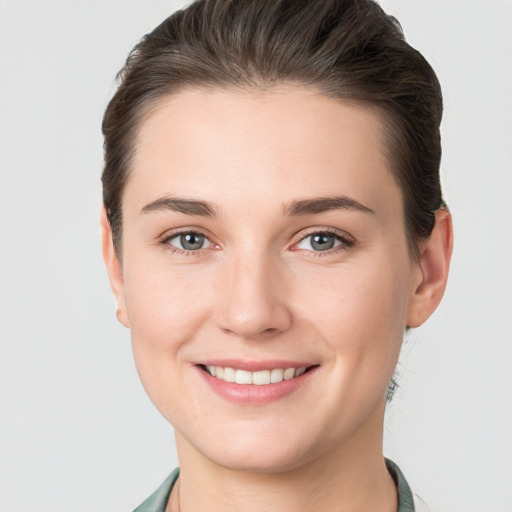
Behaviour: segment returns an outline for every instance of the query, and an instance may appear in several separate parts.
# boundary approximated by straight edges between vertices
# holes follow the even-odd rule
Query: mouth
[[[262,386],[281,383],[281,382],[296,379],[307,373],[319,365],[294,367],[265,369],[256,371],[252,371],[230,367],[207,365],[200,365],[201,369],[214,378],[229,383],[233,383],[243,385],[247,385]]]

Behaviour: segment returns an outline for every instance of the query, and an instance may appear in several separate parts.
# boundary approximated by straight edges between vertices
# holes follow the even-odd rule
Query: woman
[[[121,82],[105,113],[103,128],[105,140],[103,252],[121,323],[130,328],[137,369],[148,395],[175,429],[180,468],[137,511],[259,510],[378,511],[414,511],[413,496],[398,466],[382,456],[382,424],[387,395],[405,329],[421,325],[436,308],[444,292],[452,247],[451,217],[442,200],[439,182],[441,95],[437,77],[423,57],[405,42],[397,22],[370,0],[325,1],[199,1],[171,16],[136,46],[120,75]]]

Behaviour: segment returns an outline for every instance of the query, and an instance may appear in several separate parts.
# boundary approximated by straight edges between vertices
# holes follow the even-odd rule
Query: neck
[[[180,467],[179,483],[173,492],[167,512],[194,512],[208,510],[212,512],[225,512],[235,510],[242,512],[259,512],[263,509],[269,512],[300,512],[304,511],[341,512],[397,512],[397,493],[395,485],[387,470],[382,453],[382,417],[380,423],[380,437],[375,436],[374,424],[369,430],[364,426],[349,439],[316,458],[291,469],[266,473],[235,470],[220,465],[204,457],[177,432],[176,437]]]

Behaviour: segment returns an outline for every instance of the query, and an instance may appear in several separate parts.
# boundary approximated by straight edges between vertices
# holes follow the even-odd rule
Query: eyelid
[[[173,247],[188,252],[192,252],[200,250],[212,248],[213,244],[208,238],[200,233],[192,232],[181,234],[177,234],[168,238],[166,242]],[[207,245],[196,249],[191,249],[181,248],[172,242],[179,242],[182,246],[182,238],[187,235],[191,235],[195,237],[199,238]]]
[[[316,227],[309,228],[300,232],[294,237],[296,241],[288,248],[293,251],[297,251],[301,250],[312,253],[316,256],[328,255],[354,246],[356,242],[353,236],[345,231],[328,227]],[[175,253],[179,253],[189,255],[194,255],[206,250],[217,250],[221,248],[220,244],[215,241],[211,234],[207,233],[204,229],[196,226],[187,226],[168,230],[158,237],[159,244],[165,246],[165,248]],[[332,235],[338,240],[342,242],[340,245],[324,251],[316,251],[304,249],[300,249],[296,246],[308,237],[316,234],[328,234]],[[210,242],[211,246],[205,249],[191,250],[180,249],[168,243],[171,238],[190,233],[195,233],[205,237]]]
[[[163,246],[168,250],[177,254],[194,255],[206,250],[219,249],[220,245],[214,241],[213,237],[203,229],[195,226],[188,226],[169,230],[160,236],[158,238],[158,243]],[[185,234],[197,234],[206,238],[211,245],[210,247],[192,250],[181,249],[168,243],[170,240]]]
[[[301,232],[297,236],[297,241],[294,242],[290,248],[290,250],[296,251],[303,250],[312,253],[316,256],[320,256],[330,254],[353,247],[357,241],[347,232],[333,228],[321,227],[314,227]],[[302,241],[311,236],[316,234],[328,234],[334,236],[341,244],[325,251],[316,251],[305,249],[301,249],[297,247]]]
[[[185,226],[183,227],[175,228],[167,230],[157,237],[159,241],[163,242],[175,236],[185,234],[191,233],[195,233],[200,234],[211,240],[212,236],[202,228],[195,226]]]

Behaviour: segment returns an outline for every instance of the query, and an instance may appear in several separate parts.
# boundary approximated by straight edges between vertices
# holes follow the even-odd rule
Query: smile
[[[247,385],[266,385],[278,383],[299,377],[305,373],[309,369],[304,366],[297,368],[273,369],[268,369],[254,372],[240,369],[235,369],[230,367],[214,366],[209,365],[202,368],[212,376],[225,382]]]
[[[260,406],[283,398],[296,392],[307,384],[320,368],[319,364],[308,364],[289,361],[263,361],[217,360],[195,365],[204,383],[217,395],[229,401],[242,405],[253,406]]]

